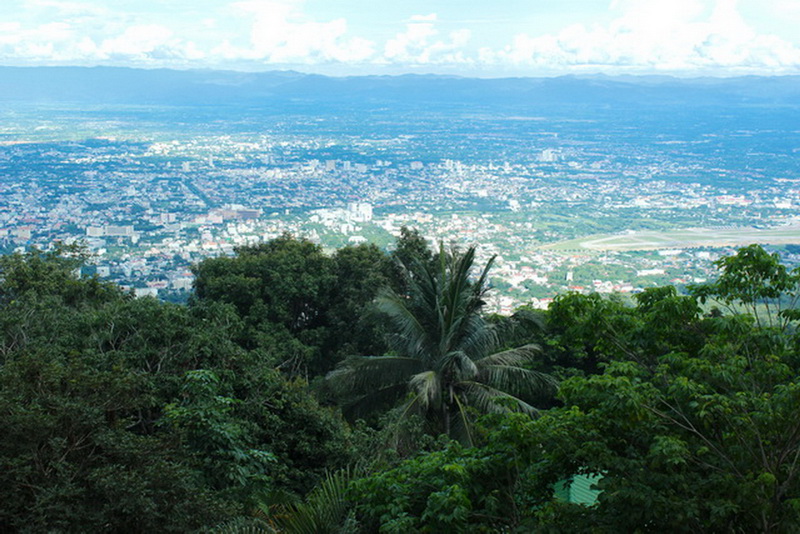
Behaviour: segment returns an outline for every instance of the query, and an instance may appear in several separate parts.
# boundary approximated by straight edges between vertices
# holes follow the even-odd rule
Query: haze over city
[[[800,0],[0,0],[0,533],[76,532],[264,534],[324,533],[621,532],[798,532],[800,511]]]

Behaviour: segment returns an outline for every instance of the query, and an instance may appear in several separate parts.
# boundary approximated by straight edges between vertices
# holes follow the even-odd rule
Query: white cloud
[[[518,66],[585,68],[596,70],[605,67],[648,70],[691,71],[719,68],[753,70],[800,69],[800,48],[775,36],[756,34],[740,15],[735,0],[716,0],[712,10],[708,10],[706,3],[695,0],[673,0],[669,3],[658,0],[639,0],[613,3],[611,8],[620,8],[624,13],[607,25],[588,27],[581,25],[570,26],[555,34],[532,36],[525,34],[516,35],[510,44],[498,52],[482,51],[481,60],[485,63],[507,63]]]
[[[771,6],[773,11],[781,16],[793,18],[800,18],[800,3],[796,0],[778,0]]]
[[[6,23],[0,23],[0,46],[7,45],[14,45],[19,43],[23,38],[22,25],[18,22],[8,22]]]
[[[42,10],[49,13],[58,13],[58,17],[83,16],[106,16],[110,15],[109,9],[95,2],[79,2],[56,0],[26,0],[26,8],[31,9]]]
[[[577,70],[616,72],[624,71],[739,72],[797,72],[800,68],[800,46],[783,24],[781,37],[764,33],[765,19],[800,20],[800,0],[763,0],[758,6],[760,18],[753,19],[758,31],[743,18],[735,0],[611,0],[604,23],[557,26],[551,33],[522,33],[498,38],[488,30],[501,31],[509,19],[454,19],[451,12],[403,14],[394,25],[379,24],[354,31],[347,19],[333,15],[314,17],[306,0],[170,0],[170,8],[152,6],[152,0],[144,0],[126,11],[120,6],[135,2],[104,2],[100,0],[13,0],[21,8],[0,9],[0,62],[23,64],[60,63],[184,66],[211,66],[330,65],[334,68],[353,66],[363,72],[373,68],[396,72],[421,66],[468,72],[470,68],[519,74],[533,74]],[[180,17],[164,17],[169,10],[182,13]],[[753,8],[742,10],[752,16]]]
[[[106,56],[117,56],[140,57],[145,56],[160,47],[167,46],[173,36],[172,31],[161,25],[153,25],[140,25],[129,27],[120,35],[103,41],[99,48],[100,53]]]
[[[417,65],[438,64],[457,64],[470,63],[474,60],[468,56],[467,46],[471,38],[471,32],[466,29],[462,29],[450,32],[447,40],[435,40],[439,33],[435,26],[438,17],[435,13],[427,15],[414,15],[406,25],[405,31],[397,34],[385,43],[382,63],[392,63]]]
[[[75,35],[74,31],[67,23],[48,23],[32,28],[26,28],[18,22],[0,24],[0,56],[8,56],[16,58],[33,59],[49,59],[56,54],[57,50],[74,39]]]
[[[325,22],[307,21],[297,2],[249,1],[236,3],[232,6],[237,9],[245,16],[253,18],[250,34],[250,42],[245,46],[236,46],[227,41],[214,49],[212,53],[228,59],[247,59],[275,63],[362,62],[374,55],[374,44],[370,41],[357,37],[348,37],[347,20],[340,18]]]
[[[412,15],[409,20],[412,22],[437,22],[438,16],[435,12],[427,15]]]
[[[107,36],[86,36],[80,26],[73,23],[63,22],[52,22],[33,27],[26,27],[18,22],[0,24],[0,58],[11,58],[17,61],[55,63],[92,63],[109,61],[153,64],[162,61],[181,64],[202,59],[206,56],[194,43],[175,37],[170,29],[163,25],[147,24],[124,27],[114,24],[107,29]]]

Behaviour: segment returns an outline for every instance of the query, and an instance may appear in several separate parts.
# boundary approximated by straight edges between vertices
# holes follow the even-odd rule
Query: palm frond
[[[521,308],[510,316],[511,325],[516,328],[523,328],[528,331],[541,331],[545,330],[545,319],[542,311],[525,308]]]
[[[392,356],[363,357],[357,356],[345,359],[332,371],[326,376],[326,380],[336,394],[342,397],[346,396],[364,394],[378,387],[407,382],[410,377],[424,370],[422,364],[418,359],[406,357]]]
[[[473,359],[478,358],[490,352],[497,346],[498,340],[496,331],[491,325],[487,324],[483,317],[477,314],[472,316],[463,324],[460,336],[459,348],[469,355]]]
[[[464,405],[458,395],[453,397],[457,407],[457,417],[454,424],[451,428],[451,436],[456,437],[461,442],[469,446],[474,446],[474,442],[472,438],[471,427],[471,422],[468,411],[468,407]]]
[[[523,400],[485,384],[473,381],[459,382],[459,386],[467,401],[480,412],[485,413],[497,413],[520,412],[533,416],[538,415],[538,410]]]
[[[410,418],[415,415],[420,416],[426,420],[425,416],[432,413],[424,409],[423,410],[420,394],[417,394],[409,396],[405,403],[398,408],[393,419],[386,427],[389,431],[389,435],[392,442],[391,447],[397,449],[401,446],[404,438],[403,433],[404,425],[409,422]]]
[[[418,397],[421,409],[426,410],[435,405],[439,404],[441,400],[441,386],[439,378],[436,372],[431,370],[414,375],[409,382],[409,386],[412,392]]]
[[[475,284],[480,292],[479,296],[482,297],[488,290],[487,282],[488,278],[488,274],[495,261],[497,256],[493,255],[489,260],[484,268]]]
[[[471,379],[478,373],[478,369],[474,361],[467,356],[463,351],[454,351],[447,354],[442,358],[437,367],[438,371],[449,378],[454,381],[466,380]]]
[[[477,279],[471,276],[477,250],[472,246],[462,253],[454,247],[449,254],[441,243],[435,263],[419,261],[404,266],[407,277],[406,293],[401,295],[389,290],[383,291],[375,301],[376,307],[388,318],[393,334],[389,339],[392,347],[399,356],[349,358],[327,377],[334,391],[351,395],[351,403],[345,408],[352,414],[401,397],[403,392],[408,392],[406,403],[400,410],[400,420],[410,413],[421,414],[433,425],[460,432],[470,441],[471,411],[486,412],[520,411],[532,414],[537,412],[527,401],[555,389],[555,381],[547,375],[524,369],[537,352],[538,347],[531,345],[486,356],[498,345],[497,331],[481,314],[487,289],[488,274],[496,258],[492,257],[481,270]]]
[[[495,353],[480,359],[476,361],[476,365],[480,368],[491,365],[499,365],[520,366],[533,360],[540,351],[540,347],[535,344],[529,344],[524,346]]]
[[[343,523],[351,506],[346,497],[347,488],[354,476],[350,469],[344,469],[327,475],[306,497],[305,502],[288,506],[282,515],[275,517],[275,522],[282,532],[289,534],[313,534],[336,533],[340,532]]]
[[[278,531],[273,528],[270,524],[263,520],[258,518],[240,517],[216,526],[207,531],[213,534],[277,534]]]
[[[429,329],[426,325],[430,324],[431,318],[426,316],[417,308],[424,308],[415,305],[410,299],[399,295],[390,290],[385,290],[375,300],[376,308],[387,316],[396,334],[389,339],[392,348],[398,352],[407,356],[421,358],[430,351],[431,340]]]
[[[350,421],[365,417],[372,413],[390,408],[393,406],[408,393],[408,386],[407,382],[404,382],[382,387],[378,387],[369,393],[348,399],[342,406],[343,415]]]
[[[556,394],[557,389],[557,381],[550,375],[536,371],[526,369],[513,365],[486,365],[481,367],[475,380],[486,385],[514,396],[529,400],[548,395]]]
[[[480,310],[484,304],[482,298],[486,290],[485,283],[488,270],[491,266],[492,260],[486,266],[477,282],[473,281],[470,276],[474,262],[475,248],[471,246],[464,254],[458,254],[455,250],[452,254],[448,272],[440,273],[443,279],[441,288],[442,298],[441,354],[461,349],[474,358],[486,353],[496,342],[493,332],[480,314]]]
[[[495,345],[496,337],[479,313],[483,303],[482,297],[486,290],[485,284],[492,261],[485,266],[477,282],[473,281],[470,276],[475,258],[475,248],[471,247],[462,253],[455,250],[448,254],[441,243],[437,261],[434,265],[417,262],[408,271],[414,274],[408,281],[408,295],[398,295],[391,291],[385,291],[376,300],[376,306],[388,316],[397,334],[391,341],[394,349],[402,355],[424,359],[429,366],[443,355],[456,350],[465,350],[473,359],[487,353]]]

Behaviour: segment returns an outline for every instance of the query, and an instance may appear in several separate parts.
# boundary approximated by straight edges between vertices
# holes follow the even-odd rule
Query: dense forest
[[[63,246],[0,257],[0,532],[367,532],[800,532],[800,338],[797,331],[800,273],[786,269],[778,256],[753,245],[717,262],[718,278],[680,294],[671,286],[649,289],[630,298],[570,293],[557,297],[546,312],[522,308],[510,317],[487,315],[482,310],[493,261],[478,266],[474,249],[433,248],[416,231],[404,229],[392,253],[367,245],[345,247],[330,255],[311,242],[288,235],[195,265],[195,292],[186,306],[136,298],[116,286],[79,273],[88,259],[80,248]]]

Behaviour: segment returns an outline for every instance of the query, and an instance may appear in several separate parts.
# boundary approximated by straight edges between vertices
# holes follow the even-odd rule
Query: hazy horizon
[[[800,70],[796,72],[765,73],[761,74],[732,72],[675,72],[630,73],[626,72],[610,73],[601,71],[591,72],[556,72],[532,74],[453,73],[435,70],[412,72],[399,71],[390,73],[383,72],[328,73],[313,69],[305,69],[301,66],[297,67],[264,66],[260,68],[254,67],[172,66],[104,65],[57,64],[35,65],[25,65],[0,63],[0,69],[81,69],[92,70],[113,69],[150,72],[161,71],[208,73],[214,72],[240,74],[274,74],[281,73],[308,76],[321,76],[331,78],[361,78],[435,77],[459,79],[492,80],[515,79],[553,79],[560,78],[625,80],[626,79],[670,79],[686,81],[708,79],[730,80],[740,78],[791,78],[800,77]]]

